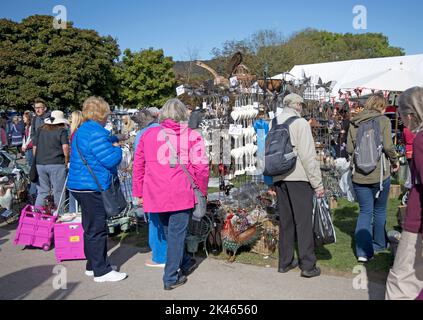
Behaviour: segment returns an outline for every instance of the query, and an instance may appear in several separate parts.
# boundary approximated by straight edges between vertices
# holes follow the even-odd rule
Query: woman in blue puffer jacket
[[[86,276],[94,276],[94,282],[113,282],[120,281],[126,278],[126,274],[114,271],[109,263],[107,255],[107,217],[100,191],[110,189],[113,174],[117,174],[117,168],[122,159],[122,150],[117,144],[118,138],[110,136],[110,132],[104,128],[110,113],[110,107],[104,99],[97,97],[91,97],[85,101],[83,108],[84,122],[75,134],[72,140],[70,165],[68,182],[67,187],[80,205],[82,212],[82,221],[84,232],[84,249],[87,260],[86,271]],[[82,159],[80,152],[97,178],[103,190],[100,189]]]

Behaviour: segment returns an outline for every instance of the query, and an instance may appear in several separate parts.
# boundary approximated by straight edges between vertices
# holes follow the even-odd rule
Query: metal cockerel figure
[[[224,228],[221,233],[223,249],[233,252],[233,255],[229,257],[229,262],[234,262],[236,258],[236,254],[239,249],[244,246],[250,246],[256,243],[260,236],[260,227],[257,225],[251,226],[245,230],[236,230],[232,223],[232,219],[234,218],[234,214],[229,214],[226,219],[225,223]],[[245,229],[244,227],[240,229]]]

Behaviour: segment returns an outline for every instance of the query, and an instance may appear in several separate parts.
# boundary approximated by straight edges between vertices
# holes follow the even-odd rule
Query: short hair
[[[386,109],[388,103],[387,100],[383,95],[384,94],[375,94],[371,96],[370,97],[366,102],[364,106],[364,109],[367,110],[374,110],[380,112],[381,112],[385,109]]]
[[[144,128],[145,128],[154,121],[158,120],[157,119],[157,116],[153,113],[152,113],[150,109],[142,109],[137,115],[137,121],[141,129]]]
[[[189,118],[189,116],[187,108],[179,99],[169,99],[162,108],[159,117],[160,122],[161,122],[167,119],[170,119],[176,122],[187,122]]]
[[[36,103],[37,104],[43,104],[44,107],[47,108],[47,104],[46,101],[41,98],[36,98],[34,101],[34,107]]]
[[[83,105],[83,112],[82,110],[84,120],[103,121],[105,121],[111,112],[109,104],[102,98],[100,97],[91,97],[87,99],[86,99]]]

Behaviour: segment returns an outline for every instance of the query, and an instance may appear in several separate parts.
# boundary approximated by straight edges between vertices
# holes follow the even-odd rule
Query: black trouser
[[[112,271],[112,269],[107,256],[107,224],[106,213],[101,195],[99,192],[85,193],[72,192],[72,194],[81,206],[82,216],[82,223],[84,231],[84,250],[87,260],[86,270],[93,271],[95,277],[100,277]]]
[[[297,234],[298,247],[299,253],[299,261],[301,270],[306,271],[312,270],[316,265],[317,260],[314,251],[314,238],[312,224],[313,198],[314,192],[311,186],[308,182],[279,182],[275,184],[278,198],[278,209],[280,218],[279,253],[279,268],[286,268],[291,265],[294,259],[295,239],[295,234]]]

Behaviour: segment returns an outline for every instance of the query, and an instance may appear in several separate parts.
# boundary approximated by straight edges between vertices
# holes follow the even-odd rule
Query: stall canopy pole
[[[398,140],[398,135],[397,135],[399,123],[399,117],[398,108],[396,108],[396,114],[395,129],[395,133],[394,144],[396,147]],[[396,92],[394,95],[393,101],[393,105],[396,106],[396,102],[397,94]]]

